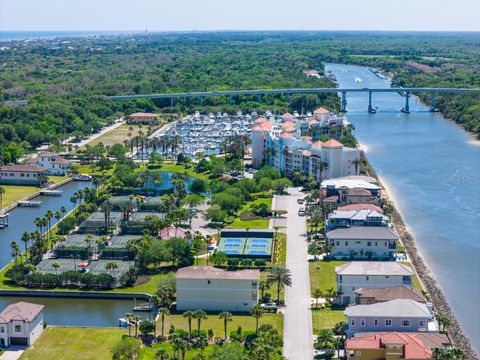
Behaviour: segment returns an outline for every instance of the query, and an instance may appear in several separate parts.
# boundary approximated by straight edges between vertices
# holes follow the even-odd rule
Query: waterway
[[[347,96],[348,118],[355,127],[355,135],[365,150],[369,160],[392,196],[432,273],[438,282],[476,351],[480,354],[480,308],[478,304],[480,291],[480,143],[475,141],[468,133],[438,113],[429,113],[428,107],[412,96],[410,103],[411,113],[405,114],[398,111],[405,106],[405,98],[396,93],[373,93],[373,106],[378,108],[377,114],[368,114],[368,93],[352,93]],[[390,80],[380,79],[366,67],[350,65],[326,64],[326,71],[331,71],[336,77],[340,88],[381,88],[390,87]]]

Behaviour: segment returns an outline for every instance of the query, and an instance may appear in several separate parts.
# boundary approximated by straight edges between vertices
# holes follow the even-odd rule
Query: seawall
[[[0,289],[0,296],[29,297],[37,297],[60,298],[78,298],[101,299],[121,299],[128,300],[139,299],[147,301],[151,299],[151,295],[146,293],[122,293],[100,292],[90,292],[68,291],[40,290],[6,290]]]

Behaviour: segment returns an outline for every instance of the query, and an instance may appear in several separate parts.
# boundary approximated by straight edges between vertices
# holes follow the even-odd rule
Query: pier
[[[41,201],[19,201],[18,204],[19,207],[39,207],[41,203]]]
[[[49,196],[61,196],[62,192],[61,190],[41,190],[40,193],[40,195]]]

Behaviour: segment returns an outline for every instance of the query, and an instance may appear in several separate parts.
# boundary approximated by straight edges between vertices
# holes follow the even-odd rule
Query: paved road
[[[19,359],[21,355],[22,355],[26,348],[25,346],[19,346],[13,345],[8,348],[5,351],[1,356],[0,354],[0,360],[15,360]]]
[[[310,304],[310,287],[309,272],[307,258],[307,243],[304,235],[306,231],[305,218],[298,216],[298,210],[300,206],[297,202],[298,197],[304,197],[297,188],[289,188],[289,196],[277,196],[275,204],[275,209],[288,209],[287,220],[287,252],[286,267],[291,271],[293,286],[286,288],[286,304],[284,322],[284,356],[289,360],[308,360],[313,358],[312,323]]]

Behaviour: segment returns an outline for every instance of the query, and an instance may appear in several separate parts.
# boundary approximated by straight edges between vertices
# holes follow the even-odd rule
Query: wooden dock
[[[18,204],[19,207],[39,207],[41,203],[41,201],[19,201]]]

